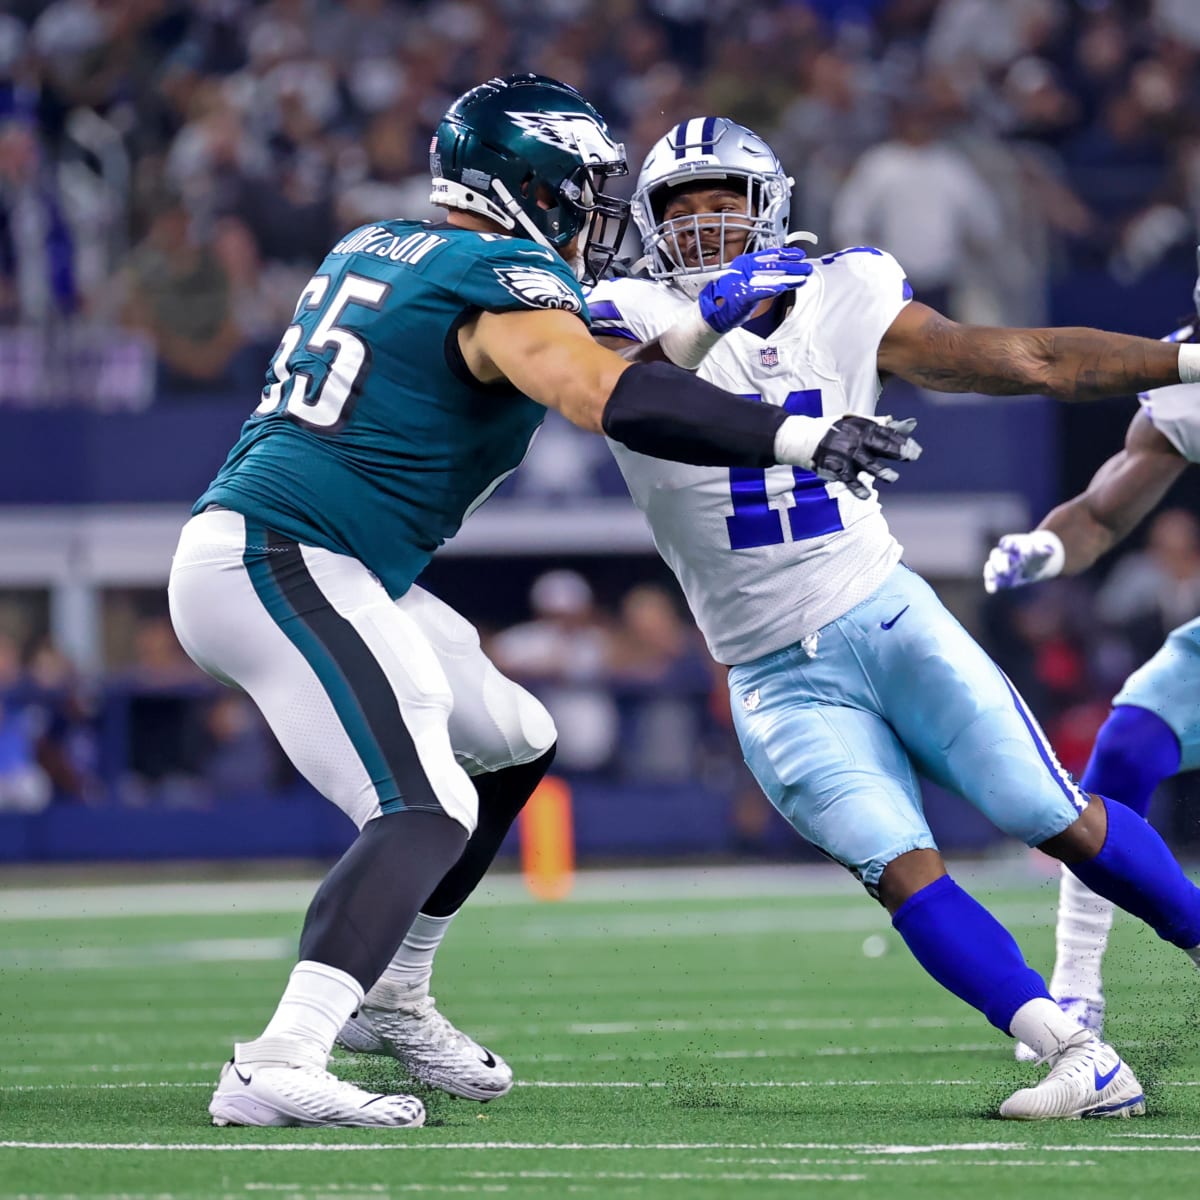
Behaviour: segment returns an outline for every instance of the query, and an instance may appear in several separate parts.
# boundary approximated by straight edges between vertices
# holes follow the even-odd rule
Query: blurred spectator
[[[556,764],[562,769],[597,770],[608,764],[616,748],[618,725],[616,705],[603,683],[612,655],[614,637],[596,608],[590,586],[580,574],[567,570],[553,570],[536,579],[529,595],[534,619],[496,634],[488,649],[499,669],[531,687],[555,718],[559,736]]]
[[[846,54],[832,47],[812,56],[802,77],[804,86],[782,110],[774,129],[765,133],[787,172],[794,174],[792,228],[814,230],[825,243],[833,236],[829,233],[836,193],[860,155],[871,145],[881,140],[887,128],[885,97],[870,83],[870,73]]]
[[[0,324],[19,323],[42,325],[71,316],[80,306],[75,267],[75,243],[52,164],[45,163],[33,116],[12,108],[20,101],[10,94],[7,98],[0,94]]]
[[[103,801],[105,786],[99,775],[99,746],[97,700],[94,690],[83,686],[70,660],[46,637],[34,644],[27,658],[26,675],[31,717],[35,715],[31,728],[35,731],[35,757],[51,783],[56,800],[91,803]]]
[[[125,325],[150,335],[162,362],[162,387],[174,391],[214,390],[230,384],[230,362],[243,343],[235,318],[231,282],[226,271],[178,197],[167,194],[153,199],[148,235],[133,251],[125,276]]]
[[[1190,511],[1175,508],[1164,510],[1155,516],[1148,527],[1145,548],[1126,555],[1118,562],[1096,596],[1095,612],[1102,622],[1122,628],[1133,644],[1139,661],[1149,658],[1157,649],[1169,631],[1200,614],[1200,523]]]
[[[412,219],[440,219],[440,211],[431,206],[427,154],[416,152],[419,143],[421,151],[426,151],[428,142],[416,127],[415,114],[403,104],[395,104],[372,116],[362,140],[365,159],[362,178],[345,189],[338,198],[337,215],[339,228],[350,229],[365,222],[391,218]]]
[[[206,744],[205,727],[206,702],[216,688],[181,650],[167,617],[144,618],[135,634],[135,659],[131,668],[118,677],[119,685],[109,693],[112,700],[125,703],[126,776],[121,780],[121,802],[135,807],[154,804],[172,808],[206,806],[211,797],[202,780]]]
[[[14,206],[47,237],[0,237],[0,305],[29,322],[51,313],[83,311],[108,321],[109,284],[137,194],[169,183],[201,230],[226,215],[236,217],[252,239],[260,275],[270,279],[276,263],[310,273],[339,232],[365,219],[428,213],[423,147],[444,106],[458,92],[493,75],[531,67],[561,76],[594,96],[628,151],[633,175],[650,144],[681,119],[718,109],[767,135],[796,179],[795,224],[817,230],[824,244],[873,241],[898,254],[921,297],[979,319],[1039,322],[1048,272],[1062,263],[1100,267],[1131,281],[1176,248],[1200,208],[1200,8],[1191,0],[1149,0],[1125,4],[1052,0],[827,0],[743,6],[682,0],[646,5],[629,0],[465,0],[427,5],[390,0],[146,0],[118,5],[107,0],[23,0],[0,16],[0,114],[18,112],[27,128],[0,151],[8,164],[0,211]],[[163,342],[165,391],[210,386],[222,372],[220,352],[202,379],[193,356]],[[951,109],[927,99],[946,87],[958,97]],[[30,175],[30,127],[36,127],[39,167]],[[13,263],[20,263],[21,303],[17,305]],[[897,116],[895,136],[886,141],[889,110]]]
[[[897,103],[893,116],[894,138],[867,151],[854,167],[834,202],[833,231],[837,246],[876,245],[894,253],[907,273],[918,300],[953,317],[958,311],[957,291],[968,281],[974,258],[995,253],[1003,230],[996,200],[970,162],[946,137],[943,114],[930,94],[918,90]]]
[[[226,691],[219,695],[208,709],[205,720],[207,743],[203,756],[203,772],[206,782],[218,800],[234,797],[259,795],[269,792],[277,779],[281,752],[254,705],[243,694]]]
[[[19,647],[11,636],[0,632],[0,810],[28,813],[40,811],[50,802],[52,791],[49,779],[36,761],[35,735],[22,668]]]
[[[655,585],[643,584],[633,588],[621,599],[619,624],[612,648],[610,677],[619,694],[629,700],[627,730],[621,739],[620,768],[624,774],[643,779],[679,781],[698,777],[704,703],[712,685],[709,657],[694,625],[684,619],[668,591]]]

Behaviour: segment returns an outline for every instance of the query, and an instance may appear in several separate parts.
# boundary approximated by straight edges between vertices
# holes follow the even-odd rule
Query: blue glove
[[[725,271],[702,289],[698,297],[699,309],[704,320],[716,333],[723,334],[747,321],[760,302],[801,287],[813,270],[803,249],[793,246],[767,248],[735,257]]]

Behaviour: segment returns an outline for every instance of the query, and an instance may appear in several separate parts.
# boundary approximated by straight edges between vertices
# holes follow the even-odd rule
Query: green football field
[[[245,882],[0,890],[0,1196],[310,1198],[422,1194],[526,1197],[915,1197],[1183,1197],[1200,1192],[1200,979],[1186,958],[1119,918],[1109,962],[1110,1033],[1147,1085],[1149,1113],[1144,1119],[1022,1125],[992,1118],[1000,1099],[1037,1073],[1012,1061],[1010,1042],[918,972],[877,907],[849,881],[821,870],[764,868],[607,874],[582,879],[571,901],[531,903],[516,880],[502,878],[461,915],[441,950],[434,989],[444,1012],[511,1061],[519,1082],[510,1095],[486,1107],[427,1093],[428,1125],[412,1131],[214,1129],[204,1107],[231,1041],[258,1033],[286,977],[309,884]],[[1046,969],[1052,953],[1054,885],[991,873],[971,886],[1017,934],[1034,963]],[[333,1062],[338,1074],[378,1087],[400,1086],[394,1063],[342,1055]],[[886,954],[867,957],[864,939],[885,938]]]

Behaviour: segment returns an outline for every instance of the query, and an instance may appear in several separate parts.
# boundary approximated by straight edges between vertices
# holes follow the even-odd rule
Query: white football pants
[[[481,650],[477,630],[453,609],[416,585],[394,602],[373,574],[357,559],[288,540],[231,510],[212,510],[191,518],[183,528],[169,578],[171,619],[182,646],[197,664],[219,681],[243,689],[257,704],[286,754],[304,777],[360,826],[379,813],[415,809],[442,811],[473,832],[477,817],[477,797],[469,776],[531,761],[550,748],[556,736],[551,716],[537,699],[501,674]]]

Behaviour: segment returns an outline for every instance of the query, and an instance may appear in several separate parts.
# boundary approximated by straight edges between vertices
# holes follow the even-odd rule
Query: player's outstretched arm
[[[1079,327],[1028,329],[959,325],[926,306],[913,301],[900,312],[880,342],[877,359],[879,370],[932,390],[952,392],[969,391],[995,395],[1041,393],[1065,400],[1087,400],[1186,382],[1200,382],[1200,346],[1175,345],[1150,339]]]
[[[990,553],[984,568],[985,589],[991,593],[1063,574],[1070,575],[1084,571],[1128,535],[1161,500],[1188,463],[1167,438],[1155,428],[1143,411],[1137,412],[1129,428],[1124,448],[1100,467],[1085,491],[1052,510],[1033,532],[1005,535]]]
[[[604,433],[639,453],[696,465],[764,467],[778,463],[800,466],[847,485],[856,494],[867,495],[860,474],[891,481],[897,476],[887,462],[916,459],[921,449],[911,437],[912,423],[862,417],[816,418],[795,415],[724,392],[688,372],[665,363],[632,364],[593,341],[580,319],[564,310],[535,310],[527,312],[483,313],[459,332],[459,343],[468,369],[482,382],[505,379],[535,401],[558,411],[582,429]]]

